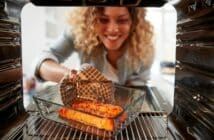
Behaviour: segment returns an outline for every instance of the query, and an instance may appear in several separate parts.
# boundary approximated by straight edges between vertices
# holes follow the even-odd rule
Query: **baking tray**
[[[115,89],[114,96],[116,101],[115,104],[121,106],[128,115],[127,119],[122,123],[117,119],[121,116],[114,118],[114,121],[115,127],[114,131],[108,131],[100,129],[90,126],[86,125],[73,121],[69,121],[65,119],[62,119],[58,114],[58,110],[63,107],[66,108],[63,104],[61,100],[60,93],[58,92],[59,87],[57,86],[52,86],[45,89],[39,92],[33,96],[33,98],[41,115],[42,116],[47,119],[49,119],[63,124],[79,130],[85,132],[95,135],[107,138],[109,138],[113,137],[129,125],[142,110],[143,106],[143,104],[146,93],[144,90],[130,88],[114,85]]]

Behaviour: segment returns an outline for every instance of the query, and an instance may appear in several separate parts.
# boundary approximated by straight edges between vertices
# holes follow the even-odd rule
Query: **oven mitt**
[[[79,71],[76,76],[77,77],[72,80],[71,80],[69,75],[65,75],[63,79],[61,81],[59,87],[62,101],[64,105],[68,105],[77,100],[86,100],[98,102],[107,103],[113,103],[115,102],[114,95],[114,89],[112,81],[110,81],[102,75],[102,73],[92,66],[88,64],[83,64],[81,67],[80,71]]]

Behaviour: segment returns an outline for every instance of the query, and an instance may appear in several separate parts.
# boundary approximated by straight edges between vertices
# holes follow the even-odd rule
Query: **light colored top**
[[[111,68],[108,64],[106,60],[106,53],[104,47],[105,46],[100,46],[99,50],[95,51],[90,55],[84,54],[76,49],[75,49],[72,37],[64,32],[59,38],[56,43],[42,51],[42,53],[37,57],[34,69],[35,77],[41,81],[45,81],[40,77],[39,72],[39,70],[41,65],[43,61],[47,59],[51,59],[57,62],[62,63],[66,59],[74,52],[78,52],[81,64],[85,63],[89,63],[90,64],[96,68],[101,72],[107,74],[107,76],[112,75],[114,76],[110,77],[114,79],[111,79],[119,82],[117,83],[123,85],[127,84],[132,84],[132,82],[139,81],[144,82],[148,80],[149,78],[150,73],[150,69],[145,69],[145,68],[142,61],[142,63],[137,70],[133,70],[132,68],[128,67],[126,63],[128,58],[127,52],[118,60],[117,65],[117,72]],[[116,73],[117,73],[118,80],[116,80],[117,78],[115,77]]]
[[[104,63],[103,75],[109,80],[113,81],[114,83],[118,83],[119,81],[118,77],[118,73],[117,69],[114,68],[107,60],[106,58],[105,61],[107,63]]]

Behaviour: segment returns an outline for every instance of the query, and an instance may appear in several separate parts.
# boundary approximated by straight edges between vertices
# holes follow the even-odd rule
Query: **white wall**
[[[147,19],[151,22],[154,27],[155,31],[155,51],[156,53],[155,57],[155,61],[152,68],[152,81],[151,83],[157,87],[159,91],[161,91],[162,96],[169,102],[169,104],[173,106],[174,102],[174,75],[170,75],[162,74],[160,71],[160,62],[165,61],[175,62],[176,46],[176,30],[177,14],[175,9],[172,5],[168,4],[167,4],[160,8],[149,8],[148,11]]]

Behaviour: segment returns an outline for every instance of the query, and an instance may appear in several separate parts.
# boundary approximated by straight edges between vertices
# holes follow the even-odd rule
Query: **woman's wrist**
[[[40,74],[43,79],[49,81],[51,81],[59,83],[64,76],[65,75],[67,74],[68,76],[71,70],[68,68],[59,64],[56,62],[52,60],[47,60],[43,62],[40,69]]]
[[[71,70],[68,68],[64,66],[61,66],[61,74],[64,75],[69,75],[69,74]]]

